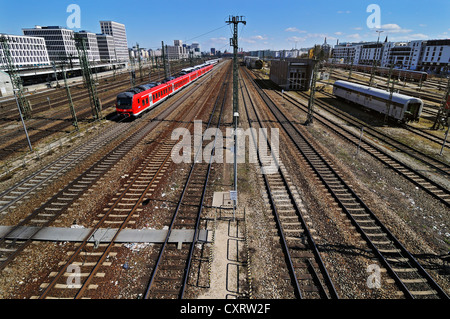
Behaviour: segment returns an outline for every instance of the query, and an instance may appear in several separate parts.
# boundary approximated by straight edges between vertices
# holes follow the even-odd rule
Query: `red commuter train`
[[[180,76],[176,78],[172,78],[167,82],[160,84],[154,82],[138,86],[122,93],[118,94],[116,102],[116,110],[119,115],[134,117],[138,116],[143,112],[152,108],[180,90],[212,70],[214,65],[218,63],[218,60],[211,60],[201,65],[190,68],[184,69],[180,72]]]

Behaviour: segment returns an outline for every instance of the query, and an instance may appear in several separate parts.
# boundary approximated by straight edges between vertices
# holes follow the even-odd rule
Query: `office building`
[[[40,37],[13,35],[8,35],[2,34],[0,37],[4,37],[7,42],[11,57],[11,61],[16,68],[38,67],[51,65],[44,38]],[[1,44],[0,46],[0,69],[7,69],[8,67],[6,56]]]
[[[97,39],[97,37],[95,33],[93,33],[85,31],[81,31],[76,33],[76,35],[80,41],[85,41],[84,42],[85,48],[87,53],[88,59],[91,62],[99,62],[100,60],[100,56],[98,44]],[[79,41],[78,45],[82,45]]]
[[[114,39],[112,36],[104,34],[98,34],[96,35],[98,47],[99,50],[100,60],[106,62],[113,62],[117,61],[116,53],[115,48]]]
[[[172,46],[166,46],[167,51],[166,53],[169,60],[174,60],[187,59],[188,57],[188,52],[186,46],[183,46],[182,41],[180,40],[174,40],[174,45]]]
[[[45,44],[50,62],[54,62],[58,64],[75,58],[78,59],[78,54],[75,43],[74,35],[74,31],[72,30],[57,26],[48,26],[44,27],[40,26],[36,26],[35,28],[27,29],[23,29],[24,36],[28,36],[42,38],[45,40]]]
[[[128,47],[126,31],[125,25],[112,21],[100,21],[101,31],[104,35],[105,34],[109,35],[113,37],[116,52],[117,60],[120,61],[129,61]]]

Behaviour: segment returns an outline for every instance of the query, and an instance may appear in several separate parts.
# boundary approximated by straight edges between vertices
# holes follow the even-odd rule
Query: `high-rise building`
[[[117,61],[116,52],[114,43],[114,39],[112,36],[104,34],[96,34],[98,46],[101,61],[110,62],[112,62]]]
[[[112,21],[100,21],[101,31],[104,35],[105,34],[109,35],[113,37],[115,46],[116,54],[118,61],[129,61],[128,46],[126,32],[125,25]]]
[[[47,66],[51,65],[44,38],[38,37],[11,35],[0,34],[0,37],[4,37],[7,42],[13,65],[17,68]],[[0,69],[7,69],[8,66],[5,53],[1,45],[0,46]]]
[[[192,43],[190,47],[190,52],[192,52],[192,56],[195,58],[200,58],[201,56],[201,49],[199,43]]]
[[[75,43],[74,35],[74,31],[72,30],[57,26],[48,26],[44,27],[40,26],[36,26],[35,28],[27,29],[23,29],[24,36],[29,36],[43,38],[45,41],[45,45],[47,49],[48,55],[51,62],[59,63],[66,62],[74,58],[78,58],[78,54]]]
[[[97,39],[97,37],[95,33],[93,33],[85,31],[79,31],[81,32],[77,32],[77,36],[81,39],[84,39],[85,49],[86,49],[89,61],[96,62],[100,61],[100,56],[98,44]]]
[[[167,50],[167,56],[169,60],[174,60],[187,59],[188,57],[186,46],[183,46],[182,41],[180,40],[174,40],[174,46],[166,46]]]

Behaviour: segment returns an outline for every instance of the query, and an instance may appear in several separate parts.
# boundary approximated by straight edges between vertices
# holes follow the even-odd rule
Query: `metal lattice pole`
[[[0,36],[0,46],[3,50],[3,54],[6,60],[7,70],[9,74],[13,90],[17,99],[17,102],[19,106],[19,110],[23,119],[27,119],[31,118],[31,113],[32,109],[30,103],[26,98],[24,94],[23,85],[22,80],[18,73],[13,61],[9,47],[9,39],[4,36]]]
[[[142,70],[141,57],[139,44],[137,42],[136,47],[137,47],[138,61],[140,76],[140,81],[143,81],[142,72]]]
[[[376,63],[377,62],[375,58],[376,54],[377,49],[378,50],[380,34],[385,31],[377,30],[378,36],[377,44],[374,52],[373,61],[372,69],[369,84],[370,88],[373,84],[374,76],[375,75]],[[380,58],[381,56],[382,51],[380,48]]]
[[[71,95],[69,86],[67,81],[66,72],[64,68],[64,65],[61,66],[61,67],[63,75],[65,88],[66,88],[67,95],[69,102],[70,110],[71,110],[73,126],[75,127],[78,132],[79,129],[76,114],[74,107],[73,102]]]
[[[166,80],[169,76],[169,72],[166,59],[167,52],[166,51],[166,46],[165,48],[164,43],[162,40],[162,56],[164,68],[165,76]]]
[[[234,129],[234,185],[235,199],[233,199],[234,204],[233,207],[233,213],[235,209],[237,202],[237,138],[237,130],[239,118],[238,89],[239,91],[238,78],[238,27],[239,23],[246,25],[246,22],[243,18],[243,16],[230,16],[226,24],[233,24],[233,38],[230,39],[230,44],[233,48],[233,107]]]
[[[100,120],[103,118],[102,113],[100,102],[98,98],[96,86],[91,73],[90,66],[85,43],[85,39],[77,37],[78,43],[77,47],[79,55],[80,63],[81,68],[85,82],[87,88],[90,96],[91,107],[93,115],[94,120]]]
[[[310,97],[308,103],[308,110],[307,119],[305,123],[305,125],[309,125],[313,124],[314,113],[315,93],[317,79],[317,75],[319,63],[316,59],[314,62],[315,63],[312,76],[310,88]]]

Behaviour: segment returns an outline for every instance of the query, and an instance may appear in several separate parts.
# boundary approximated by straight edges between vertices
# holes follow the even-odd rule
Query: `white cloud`
[[[356,27],[351,29],[356,30],[358,31],[364,29],[361,27]]]
[[[344,32],[335,32],[334,34],[339,36],[344,34],[342,33]]]
[[[420,33],[415,33],[417,34],[400,35],[389,37],[389,40],[396,41],[406,41],[421,40],[425,40],[430,38],[428,35]]]
[[[354,33],[356,34],[351,34],[346,37],[348,38],[353,39],[357,39],[355,40],[361,39],[361,35],[358,33]]]
[[[338,14],[341,14],[346,13],[344,14],[349,14],[352,12],[350,11],[346,10],[348,11],[337,11]]]
[[[425,24],[419,24],[420,27],[427,27],[427,25]]]
[[[309,33],[302,37],[294,36],[293,36],[286,39],[288,43],[289,42],[304,42],[311,39],[315,39],[315,41],[322,41],[321,43],[323,42],[325,38],[327,38],[327,42],[337,40],[337,38],[326,34],[320,33]]]
[[[290,32],[303,33],[307,33],[306,31],[298,29],[299,28],[294,27],[290,27],[286,29],[285,28],[285,32]]]
[[[228,43],[229,39],[228,39],[224,37],[220,37],[218,38],[210,38],[208,42],[209,44],[207,45],[223,45],[227,43]]]
[[[300,37],[295,36],[287,38],[287,41],[290,42],[302,42],[306,41],[306,37]]]
[[[256,35],[258,36],[251,37],[254,39],[259,40],[266,40],[267,38],[268,37],[264,37],[260,35]]]
[[[413,30],[408,29],[404,29],[399,26],[400,25],[394,24],[383,24],[380,29],[384,31],[386,31],[390,33],[408,33],[412,31]]]
[[[253,44],[258,42],[257,41],[265,40],[269,39],[266,36],[258,35],[247,38],[241,38],[240,41],[245,43],[249,43]]]
[[[412,34],[408,37],[419,40],[424,39],[428,39],[429,37],[430,36],[420,33],[416,33],[418,34]]]

